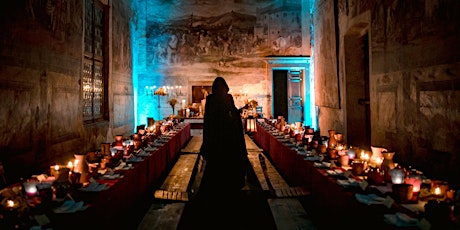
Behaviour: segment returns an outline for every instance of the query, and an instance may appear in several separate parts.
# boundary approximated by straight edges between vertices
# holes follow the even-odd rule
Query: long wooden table
[[[191,137],[190,132],[190,124],[179,125],[175,135],[171,136],[169,140],[161,146],[158,146],[156,150],[151,152],[150,156],[146,157],[140,162],[133,163],[133,168],[119,172],[123,174],[122,178],[111,180],[97,180],[97,182],[110,184],[107,190],[96,192],[88,192],[78,191],[72,194],[73,198],[77,201],[82,201],[89,206],[87,210],[69,214],[59,214],[49,213],[52,229],[113,229],[132,228],[136,218],[141,219],[153,200],[155,187],[160,186],[163,179],[168,171],[177,159],[181,150]]]
[[[305,186],[311,193],[311,197],[308,201],[309,213],[314,216],[319,223],[327,229],[348,227],[352,229],[398,229],[393,225],[387,224],[384,220],[384,214],[393,214],[402,210],[394,206],[388,208],[383,205],[368,205],[358,202],[355,197],[355,193],[360,193],[364,191],[359,187],[353,188],[346,188],[338,184],[336,178],[327,175],[326,169],[319,168],[315,167],[313,161],[305,160],[305,156],[298,154],[297,151],[289,147],[278,139],[262,126],[257,123],[257,131],[254,135],[254,141],[261,147],[288,182],[292,185],[299,186]]]

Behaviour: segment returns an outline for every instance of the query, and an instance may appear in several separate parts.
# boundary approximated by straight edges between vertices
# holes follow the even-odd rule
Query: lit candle
[[[402,184],[404,181],[405,174],[403,170],[401,169],[393,169],[389,171],[390,177],[391,175],[391,180],[393,184]]]
[[[113,157],[114,157],[118,150],[115,148],[110,148],[112,158]]]
[[[437,195],[441,195],[441,188],[440,187],[436,187],[434,191],[434,194]]]
[[[73,164],[74,166],[74,170],[73,171],[77,173],[78,173],[78,170],[77,170],[79,166],[79,160],[77,159],[75,159]]]
[[[13,208],[15,206],[15,202],[14,201],[9,199],[9,200],[6,201],[6,206],[9,208]]]
[[[350,148],[347,152],[347,156],[348,155],[350,160],[353,160],[356,155],[356,154],[355,150],[354,150]]]
[[[418,193],[420,190],[422,181],[420,176],[416,175],[409,175],[409,176],[405,178],[405,183],[414,185],[413,186],[413,191],[414,193]]]
[[[26,195],[30,197],[36,196],[38,194],[38,190],[36,186],[38,182],[34,181],[25,181],[23,184]]]
[[[73,171],[74,166],[72,162],[73,161],[69,161],[67,165],[67,167],[71,170],[69,171]]]

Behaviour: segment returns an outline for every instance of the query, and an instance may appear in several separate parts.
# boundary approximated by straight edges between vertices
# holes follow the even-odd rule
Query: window
[[[105,6],[98,0],[85,0],[85,22],[84,45],[84,58],[82,84],[83,102],[83,117],[85,123],[93,123],[107,118],[106,112],[107,98],[107,83],[108,75],[104,64],[107,62],[106,53],[106,38],[107,24],[106,20],[107,11]]]

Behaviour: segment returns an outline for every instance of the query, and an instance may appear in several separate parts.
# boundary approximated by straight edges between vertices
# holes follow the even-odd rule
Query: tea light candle
[[[435,187],[434,192],[435,195],[441,195],[441,188],[439,187]]]
[[[6,203],[7,208],[13,208],[15,206],[15,202],[12,200],[7,200]]]
[[[347,152],[347,156],[348,155],[350,160],[353,160],[355,158],[356,154],[355,150],[354,150],[350,148]]]
[[[390,177],[391,175],[391,180],[393,184],[402,184],[404,181],[405,174],[403,170],[401,169],[393,169],[389,171]]]
[[[5,211],[6,210],[13,211],[19,207],[19,202],[15,200],[11,199],[7,199],[3,201],[2,205]]]
[[[38,193],[37,185],[39,183],[35,181],[25,181],[23,184],[26,195],[30,197],[36,196]]]
[[[409,176],[405,178],[405,183],[414,185],[413,186],[413,191],[414,193],[418,193],[420,191],[422,180],[420,176],[416,175],[409,175]]]
[[[446,194],[446,192],[449,188],[449,186],[447,182],[446,181],[438,180],[432,180],[431,183],[431,192],[435,197],[440,198],[444,197]]]

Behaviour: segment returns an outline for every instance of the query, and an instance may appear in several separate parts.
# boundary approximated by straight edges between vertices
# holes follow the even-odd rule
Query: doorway
[[[287,75],[288,71],[286,70],[273,70],[273,100],[274,118],[277,118],[278,116],[282,116],[286,119],[288,118],[287,89]]]
[[[345,45],[345,53],[346,79],[345,83],[346,93],[346,109],[347,143],[350,145],[360,147],[369,147],[371,140],[370,107],[369,77],[370,73],[369,66],[370,59],[369,54],[369,37],[368,32],[361,34],[354,34],[346,35],[344,39]]]
[[[274,99],[273,103],[275,117],[279,116],[283,116],[288,123],[292,124],[296,122],[304,123],[304,101],[305,95],[304,84],[303,80],[304,78],[303,70],[298,70],[290,69],[288,70],[273,70],[273,91]]]
[[[310,57],[306,56],[285,56],[269,56],[264,58],[267,64],[267,82],[267,94],[272,96],[268,108],[266,112],[275,118],[278,116],[283,116],[288,123],[292,124],[299,121],[305,125],[309,125],[316,129],[316,120],[314,105],[314,88],[313,79],[310,72]]]

